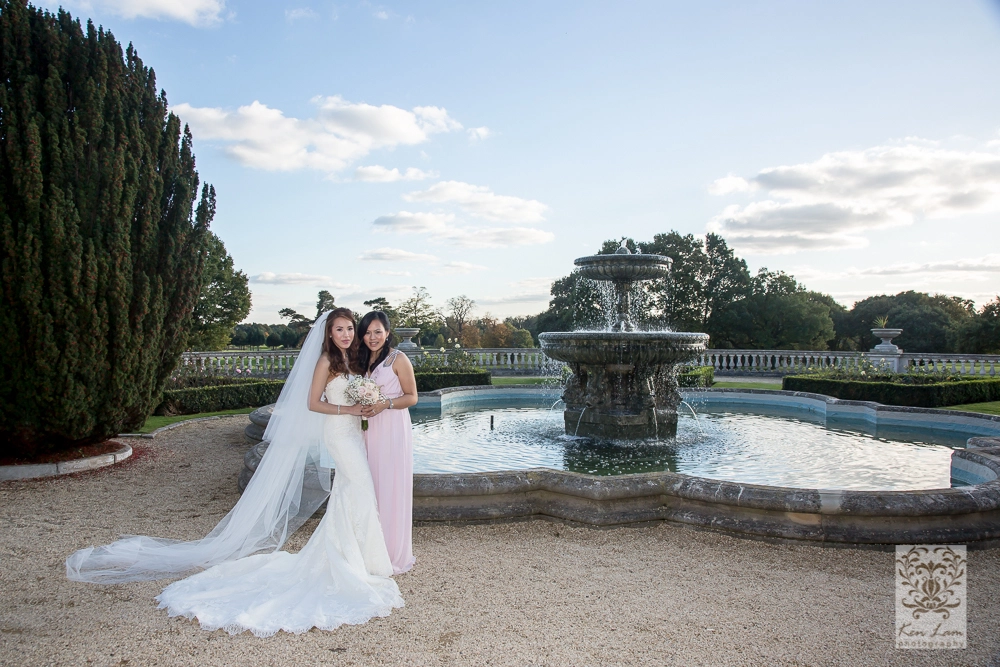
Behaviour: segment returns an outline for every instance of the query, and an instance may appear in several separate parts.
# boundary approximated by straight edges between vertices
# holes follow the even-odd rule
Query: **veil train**
[[[270,444],[239,501],[206,537],[192,542],[140,536],[126,536],[108,545],[84,548],[71,555],[66,562],[67,578],[77,581],[106,584],[173,577],[260,552],[275,551],[328,499],[331,489],[331,470],[323,453],[324,415],[308,410],[308,398],[313,372],[320,356],[328,311],[320,316],[313,325],[278,399],[264,435]]]

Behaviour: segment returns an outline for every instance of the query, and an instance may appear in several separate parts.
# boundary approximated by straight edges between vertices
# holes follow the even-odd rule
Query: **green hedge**
[[[422,392],[457,386],[478,386],[491,384],[491,374],[485,370],[477,370],[475,371],[451,372],[416,372],[415,375],[418,391]]]
[[[158,415],[176,415],[192,414],[261,406],[275,402],[284,384],[284,380],[261,380],[259,381],[245,381],[234,384],[163,391],[163,400],[154,413]]]
[[[801,391],[823,394],[846,400],[870,401],[891,405],[929,408],[1000,400],[1000,379],[952,381],[920,385],[898,383],[827,379],[805,376],[785,376],[781,388],[791,391]]]
[[[677,378],[679,387],[711,387],[714,383],[714,369],[710,366],[702,366],[700,367],[689,368],[678,374]]]

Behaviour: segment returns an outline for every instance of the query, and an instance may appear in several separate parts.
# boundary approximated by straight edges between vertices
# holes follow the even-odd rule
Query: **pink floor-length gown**
[[[393,409],[384,411],[369,419],[369,427],[366,433],[368,459],[377,499],[379,517],[386,545],[395,575],[408,571],[415,563],[412,548],[413,458],[411,418],[408,409]],[[395,399],[403,395],[398,377],[391,367],[396,355],[396,350],[369,375],[380,387],[384,396]]]

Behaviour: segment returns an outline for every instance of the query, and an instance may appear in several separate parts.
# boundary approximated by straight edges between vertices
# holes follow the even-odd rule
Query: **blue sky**
[[[721,233],[752,266],[790,271],[810,288],[828,292],[847,305],[864,296],[907,289],[958,294],[983,303],[1000,292],[1000,231],[1000,8],[987,2],[690,3],[654,2],[397,3],[259,2],[227,0],[68,0],[67,10],[109,28],[154,68],[174,111],[192,126],[200,175],[219,191],[214,229],[252,283],[254,321],[277,322],[282,306],[311,312],[318,289],[328,289],[348,307],[378,295],[397,301],[424,285],[438,304],[463,293],[478,301],[478,314],[530,314],[546,308],[550,280],[569,273],[574,257],[594,252],[604,239],[626,235],[645,241],[658,232]]]

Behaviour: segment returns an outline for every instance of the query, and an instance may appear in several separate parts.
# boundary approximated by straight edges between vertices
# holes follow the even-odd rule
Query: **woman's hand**
[[[344,415],[363,416],[363,406],[359,405],[352,405],[348,406],[340,406],[340,410],[339,414]]]
[[[375,404],[371,406],[363,406],[362,416],[366,418],[371,418],[379,414],[385,410],[389,409],[389,402],[387,400]]]

